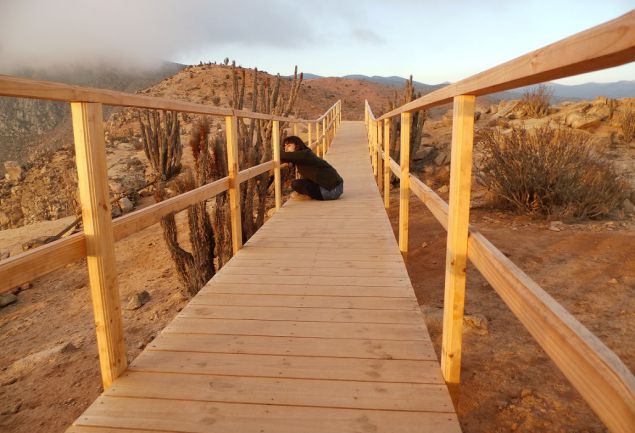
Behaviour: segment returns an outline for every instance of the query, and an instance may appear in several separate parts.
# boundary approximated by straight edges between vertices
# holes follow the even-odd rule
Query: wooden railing
[[[71,107],[79,188],[82,208],[83,232],[60,239],[0,262],[0,292],[10,289],[86,256],[92,298],[102,379],[105,389],[126,369],[127,365],[114,254],[114,242],[159,222],[166,215],[186,209],[190,205],[210,199],[228,190],[231,216],[232,247],[235,254],[242,245],[240,194],[240,184],[267,171],[274,171],[276,210],[282,206],[280,164],[280,122],[292,124],[295,134],[299,123],[307,123],[310,145],[324,156],[341,121],[341,102],[337,102],[316,120],[308,120],[291,118],[240,110],[225,109],[181,101],[130,94],[6,76],[0,76],[0,96],[23,97],[70,102]],[[168,110],[225,117],[228,176],[195,189],[129,214],[112,221],[109,196],[102,108],[102,104],[142,108]],[[239,165],[237,126],[239,117],[273,122],[272,147],[273,160],[241,171]],[[311,129],[315,129],[315,142],[311,140]]]
[[[444,378],[452,390],[459,385],[467,258],[477,268],[611,431],[623,433],[635,431],[635,378],[622,361],[536,283],[504,255],[469,223],[475,97],[495,92],[620,65],[635,60],[635,11],[428,94],[376,118],[366,102],[365,118],[368,131],[370,155],[379,187],[383,189],[385,206],[389,208],[390,180],[391,171],[400,179],[399,222],[399,246],[405,256],[408,250],[408,211],[410,190],[422,201],[447,231],[446,274],[441,364]],[[453,117],[449,204],[445,202],[427,186],[409,172],[410,124],[412,112],[443,104],[453,102]],[[390,118],[401,116],[400,164],[389,156]]]

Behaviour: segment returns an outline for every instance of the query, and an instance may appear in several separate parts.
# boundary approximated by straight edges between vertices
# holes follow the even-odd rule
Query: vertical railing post
[[[409,202],[409,162],[411,125],[411,113],[404,111],[401,115],[400,165],[400,195],[399,228],[399,247],[405,261],[407,259],[408,245]]]
[[[292,125],[292,132],[294,136],[297,136],[298,134],[298,127],[297,122],[293,122]]]
[[[390,201],[390,181],[391,177],[390,158],[390,126],[391,124],[390,119],[384,119],[383,134],[384,160],[384,203],[385,209],[389,209]]]
[[[377,140],[377,167],[378,165],[377,174],[377,183],[379,191],[381,192],[383,185],[383,160],[382,151],[384,146],[383,141],[383,136],[382,131],[383,121],[377,121],[376,124],[377,128],[376,132]]]
[[[272,138],[274,170],[274,180],[275,202],[275,208],[279,210],[282,204],[281,183],[280,154],[281,150],[280,145],[280,129],[278,120],[273,120],[272,131]],[[308,136],[310,137],[310,131]]]
[[[377,178],[378,171],[377,168],[377,120],[370,120],[371,138],[371,158],[373,169],[373,175]]]
[[[312,143],[312,131],[311,122],[307,122],[307,131],[308,135],[307,138],[308,144],[307,142],[308,147],[311,147]],[[317,147],[316,149],[316,155],[317,153]]]
[[[322,120],[322,154],[323,158],[326,154],[327,152],[327,148],[326,129],[326,115]]]
[[[242,245],[241,207],[240,204],[240,183],[238,177],[239,173],[238,158],[238,141],[237,120],[237,116],[225,116],[226,129],[227,149],[227,156],[229,183],[229,199],[232,239],[232,245],[233,253],[236,254]]]
[[[102,381],[104,389],[108,388],[112,383],[127,367],[126,349],[124,339],[115,258],[105,147],[102,107],[101,103],[72,102],[71,106],[79,190],[86,247],[88,272],[93,309]]]
[[[456,390],[460,381],[462,332],[464,308],[467,258],[467,243],[469,219],[473,139],[475,97],[470,95],[462,95],[454,98],[453,114],[449,204],[447,238],[443,331],[441,363],[443,376],[455,399],[458,394]]]

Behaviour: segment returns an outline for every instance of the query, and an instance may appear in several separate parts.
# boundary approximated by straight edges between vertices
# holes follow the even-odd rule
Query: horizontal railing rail
[[[83,231],[43,245],[0,262],[0,292],[8,290],[84,257],[87,261],[96,330],[102,381],[105,389],[125,370],[127,363],[114,256],[114,242],[122,239],[157,223],[168,214],[181,211],[194,204],[208,200],[223,192],[228,191],[233,253],[242,247],[240,196],[240,183],[273,170],[276,210],[282,205],[280,149],[280,123],[291,124],[295,134],[299,123],[306,123],[311,144],[311,129],[314,124],[318,140],[315,146],[324,155],[341,121],[341,101],[337,102],[315,121],[246,111],[220,108],[182,101],[12,77],[0,75],[0,96],[18,97],[70,102],[72,115],[79,189],[82,207]],[[102,104],[150,109],[166,110],[225,117],[228,176],[181,194],[112,220],[109,197],[102,109]],[[237,121],[238,117],[272,121],[272,160],[240,171],[238,163]],[[317,133],[319,123],[322,127],[321,135]]]
[[[409,197],[410,191],[422,201],[448,233],[447,241],[443,331],[441,360],[443,376],[451,390],[460,384],[461,345],[467,258],[477,268],[534,338],[611,431],[622,433],[635,431],[635,377],[625,364],[604,344],[469,223],[469,217],[475,97],[495,92],[620,65],[635,60],[635,11],[623,16],[423,96],[376,118],[369,104],[365,102],[365,120],[368,130],[370,157],[379,187],[383,189],[385,208],[389,207],[390,177],[393,173],[400,180],[399,243],[402,252],[407,258]],[[410,125],[412,112],[453,101],[453,114],[449,204],[409,171]],[[400,162],[393,160],[389,154],[391,119],[400,115]]]

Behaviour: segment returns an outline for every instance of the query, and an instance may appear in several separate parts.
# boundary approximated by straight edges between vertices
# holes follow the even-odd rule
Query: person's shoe
[[[312,198],[311,197],[307,195],[301,194],[295,191],[293,191],[290,196],[291,199],[294,200],[299,201],[312,200]]]

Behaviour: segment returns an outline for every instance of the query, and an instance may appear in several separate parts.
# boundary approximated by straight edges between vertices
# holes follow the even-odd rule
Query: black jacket
[[[327,190],[331,190],[344,181],[333,167],[324,160],[315,155],[310,149],[291,152],[287,152],[281,151],[281,161],[295,164],[300,174],[303,178],[311,180]]]

